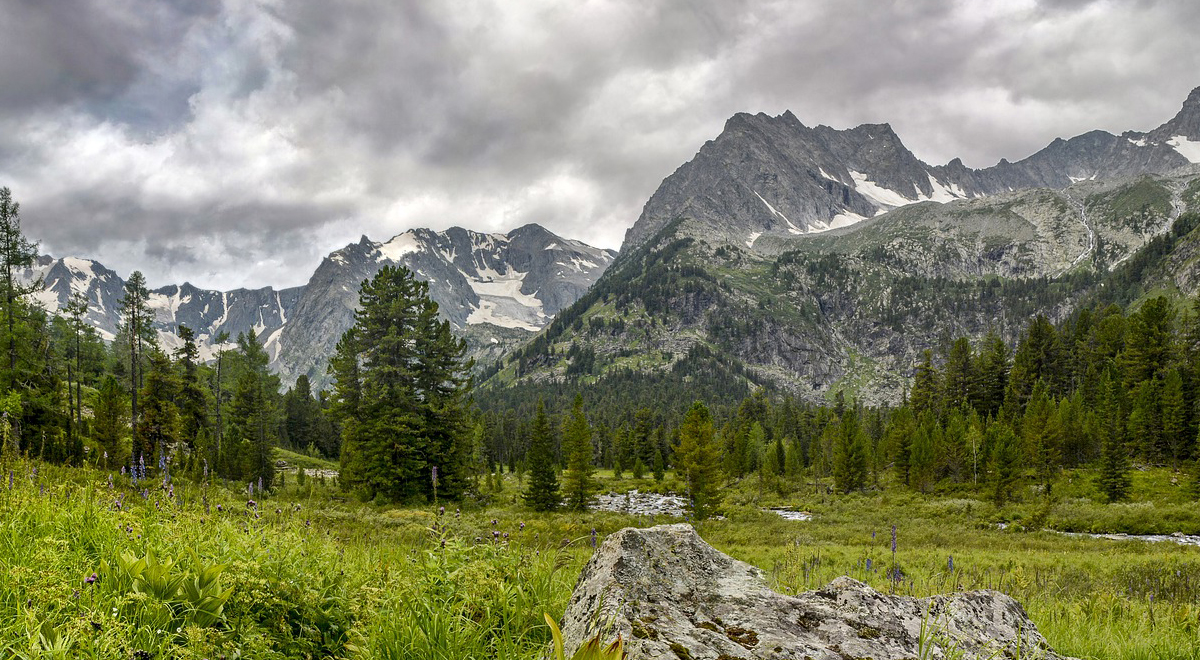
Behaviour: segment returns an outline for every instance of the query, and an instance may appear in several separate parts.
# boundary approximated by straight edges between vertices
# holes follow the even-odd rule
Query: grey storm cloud
[[[1098,128],[1113,131],[1148,129],[1168,119],[1200,80],[1200,52],[1193,47],[1200,5],[1188,0],[950,0],[799,2],[732,0],[646,2],[637,0],[428,2],[289,0],[10,0],[0,5],[0,179],[22,203],[26,230],[51,253],[95,257],[122,273],[141,268],[155,285],[186,280],[212,287],[302,284],[325,253],[365,234],[380,240],[415,226],[503,231],[534,221],[566,236],[614,249],[660,181],[696,152],[734,112],[794,112],[805,124],[842,127],[888,121],[916,155],[936,165],[957,156],[977,168],[1026,156],[1054,139]]]

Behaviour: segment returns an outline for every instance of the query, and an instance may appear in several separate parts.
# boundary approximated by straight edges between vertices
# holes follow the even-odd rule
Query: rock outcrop
[[[835,660],[856,659],[896,660],[922,658],[1034,658],[1064,660],[1049,647],[1016,600],[990,590],[924,598],[889,596],[844,576],[822,589],[792,596],[770,591],[760,570],[711,548],[688,524],[676,524],[643,529],[628,528],[608,537],[584,569],[564,617],[563,628],[567,658],[586,641],[600,634],[605,642],[620,635],[626,640],[630,660],[732,660],[738,658]]]

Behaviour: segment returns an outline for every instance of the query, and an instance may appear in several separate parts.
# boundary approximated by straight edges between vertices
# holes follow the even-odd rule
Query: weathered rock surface
[[[585,568],[564,617],[563,628],[568,658],[585,641],[601,632],[606,642],[619,634],[628,641],[629,659],[732,660],[736,658],[838,660],[853,659],[898,660],[953,657],[967,660],[1000,657],[1063,659],[1050,649],[1015,599],[991,590],[919,599],[884,595],[848,577],[838,578],[822,589],[789,597],[768,589],[761,571],[711,548],[689,525],[677,524],[621,531],[607,538]]]

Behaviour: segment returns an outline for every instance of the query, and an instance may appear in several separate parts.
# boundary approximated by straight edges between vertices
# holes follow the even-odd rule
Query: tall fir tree
[[[3,271],[3,295],[5,331],[5,347],[9,379],[15,378],[18,364],[18,339],[17,329],[24,307],[21,303],[22,297],[40,288],[41,282],[36,281],[28,284],[21,283],[17,276],[20,271],[31,266],[38,254],[37,245],[25,238],[20,225],[20,204],[13,199],[9,188],[0,186],[0,267]],[[5,389],[11,389],[13,383],[7,382]]]
[[[258,484],[265,488],[273,488],[275,473],[274,449],[277,443],[278,378],[267,371],[269,357],[259,341],[255,331],[251,330],[239,336],[237,342],[241,368],[236,384],[230,412],[231,440],[237,443],[236,464],[229,466],[234,476]]]
[[[837,443],[835,451],[834,471],[835,487],[844,493],[860,490],[866,485],[868,461],[865,435],[862,431],[857,411],[849,407],[843,414],[839,424]]]
[[[465,343],[453,335],[448,322],[439,319],[437,305],[429,298],[428,283],[416,279],[412,272],[402,267],[385,266],[370,280],[363,283],[354,326],[344,334],[329,365],[335,381],[333,410],[342,424],[342,483],[369,498],[380,497],[394,501],[433,496],[433,469],[438,471],[438,495],[452,499],[460,497],[467,487],[470,456],[470,434],[466,422],[465,399],[471,385]]]
[[[530,446],[528,452],[527,461],[530,474],[528,487],[523,495],[524,501],[536,511],[552,511],[558,508],[562,501],[555,463],[556,452],[554,435],[543,401],[539,400],[534,420],[530,432]]]
[[[597,486],[594,476],[593,457],[592,430],[584,413],[582,394],[577,394],[570,412],[563,424],[563,450],[565,455],[567,468],[563,478],[563,491],[567,508],[576,511],[586,511],[592,498],[595,494]]]
[[[142,418],[134,436],[135,457],[151,466],[157,458],[160,465],[165,462],[180,438],[179,413],[174,401],[179,392],[179,384],[169,359],[162,351],[155,349],[149,354],[149,370],[140,394],[143,406],[141,412]]]
[[[676,453],[677,468],[687,485],[689,502],[693,518],[704,520],[715,514],[721,500],[721,462],[720,449],[714,437],[715,433],[711,415],[707,407],[702,402],[695,402],[684,416],[679,432],[680,443]]]
[[[129,456],[126,445],[129,429],[125,396],[117,379],[109,373],[102,379],[98,390],[94,409],[93,438],[100,447],[102,467],[108,469],[127,464]]]
[[[1120,400],[1119,384],[1111,374],[1106,374],[1101,387],[1102,396],[1097,414],[1098,420],[1098,429],[1102,443],[1101,471],[1097,483],[1109,502],[1120,502],[1126,500],[1131,483],[1129,475],[1130,465],[1124,435],[1122,407]]]
[[[123,297],[119,304],[119,312],[122,318],[122,333],[127,344],[125,349],[129,367],[128,373],[131,410],[130,419],[131,435],[134,439],[134,452],[137,460],[153,459],[141,454],[138,426],[140,422],[139,393],[143,385],[143,365],[147,348],[155,348],[155,336],[152,326],[153,316],[148,304],[149,294],[145,279],[140,271],[134,271],[126,282]]]

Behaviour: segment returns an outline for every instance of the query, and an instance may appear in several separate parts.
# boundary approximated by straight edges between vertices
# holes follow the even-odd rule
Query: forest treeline
[[[563,494],[536,500],[585,507],[592,468],[661,479],[670,468],[689,467],[687,455],[702,456],[702,481],[688,486],[703,491],[713,482],[757,476],[762,487],[830,487],[846,492],[895,483],[923,492],[956,487],[983,489],[1001,503],[1031,485],[1049,495],[1065,469],[1095,467],[1102,493],[1113,502],[1128,498],[1133,463],[1195,470],[1200,414],[1200,299],[1189,307],[1166,297],[1147,298],[1131,312],[1114,305],[1084,308],[1059,325],[1037,315],[1012,347],[995,334],[976,342],[960,337],[942,354],[926,353],[901,406],[868,408],[839,395],[823,406],[750,385],[744,372],[695,347],[680,374],[613,374],[562,409],[493,393],[486,409],[472,405],[464,345],[438,317],[425,285],[403,268],[387,268],[365,285],[355,327],[344,336],[331,363],[334,389],[315,393],[304,376],[284,393],[256,334],[217,338],[206,360],[194,330],[178,327],[179,346],[166,347],[155,331],[144,277],[131,275],[120,306],[121,329],[109,342],[87,322],[88,300],[77,293],[58,314],[47,313],[31,296],[40,283],[22,283],[38,252],[20,230],[18,206],[7,189],[0,189],[0,312],[0,426],[3,455],[15,452],[59,463],[96,465],[142,478],[180,471],[269,487],[275,482],[275,446],[340,461],[342,486],[364,498],[403,500],[487,496],[498,472],[535,472],[536,481],[557,492],[559,475],[566,469]]]

